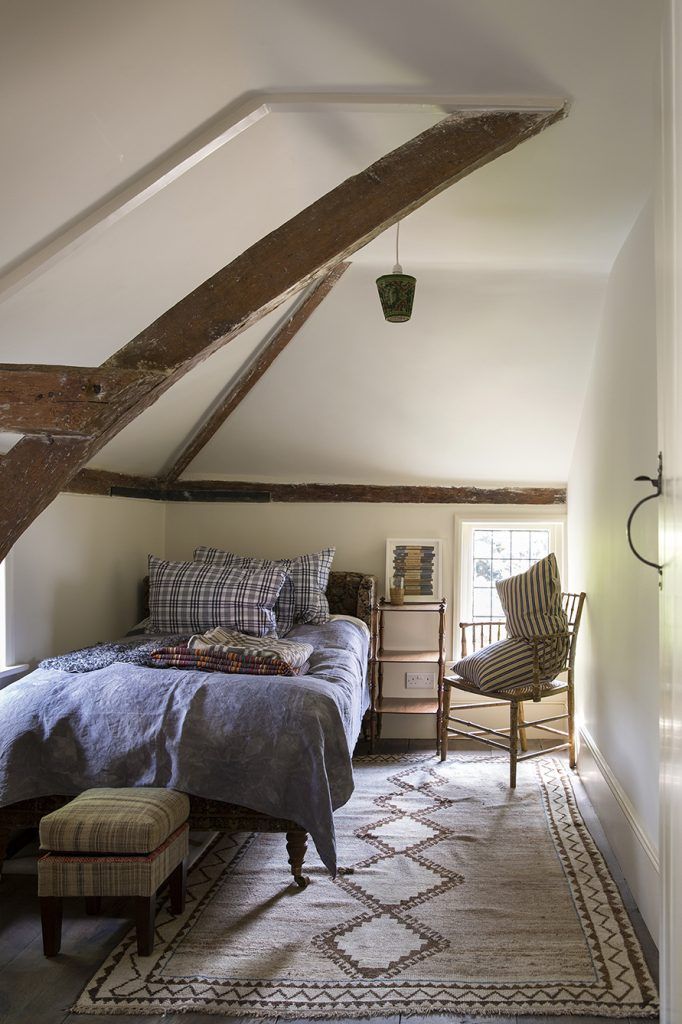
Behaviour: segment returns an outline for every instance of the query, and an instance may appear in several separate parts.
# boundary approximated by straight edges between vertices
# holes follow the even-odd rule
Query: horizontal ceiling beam
[[[80,436],[92,436],[102,431],[111,418],[113,409],[133,404],[163,377],[159,374],[125,370],[112,370],[107,368],[24,364],[0,364],[0,430],[29,434],[64,434]]]
[[[86,469],[77,474],[64,489],[70,493],[132,497],[157,500],[184,501],[339,503],[355,502],[364,503],[554,505],[566,503],[565,487],[507,487],[297,483],[293,484],[221,480],[204,480],[169,483],[151,478],[100,470]]]
[[[271,113],[327,113],[335,111],[377,113],[403,113],[407,111],[431,111],[437,116],[459,110],[520,110],[549,111],[561,106],[564,101],[560,97],[442,95],[354,93],[276,93],[260,92],[251,94],[224,109],[204,126],[150,165],[121,188],[111,193],[4,268],[0,275],[0,301],[9,298],[59,261],[94,239]]]

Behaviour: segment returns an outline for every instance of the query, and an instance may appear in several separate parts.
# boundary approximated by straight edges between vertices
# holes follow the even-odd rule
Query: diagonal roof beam
[[[381,232],[466,175],[506,153],[566,115],[565,105],[549,110],[465,112],[449,116],[341,184],[248,249],[225,268],[207,280],[106,361],[103,367],[164,374],[163,379],[132,405],[121,405],[120,415],[97,436],[86,440],[25,437],[0,461],[0,560],[4,557],[19,536],[73,476],[104,445],[190,369],[307,284],[347,258]]]
[[[341,278],[351,264],[345,262],[336,266],[307,292],[295,308],[282,323],[275,328],[254,359],[249,359],[239,376],[227,390],[214,410],[205,420],[195,434],[184,447],[162,479],[166,484],[177,480],[185,470],[249,393]]]

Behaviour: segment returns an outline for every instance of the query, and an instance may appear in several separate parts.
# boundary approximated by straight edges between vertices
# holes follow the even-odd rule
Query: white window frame
[[[480,507],[474,510],[455,514],[453,630],[453,658],[458,658],[460,653],[460,635],[459,622],[471,620],[473,577],[473,531],[478,528],[503,528],[518,529],[527,525],[529,529],[547,528],[550,532],[550,548],[556,555],[562,580],[566,578],[566,510],[562,506],[497,506],[490,508]]]

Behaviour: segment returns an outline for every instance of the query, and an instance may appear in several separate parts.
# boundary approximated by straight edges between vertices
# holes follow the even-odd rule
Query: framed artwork
[[[429,602],[441,600],[441,539],[409,539],[387,539],[386,558],[386,594],[389,594],[393,579],[397,576],[402,576],[404,581],[404,598],[406,602]]]

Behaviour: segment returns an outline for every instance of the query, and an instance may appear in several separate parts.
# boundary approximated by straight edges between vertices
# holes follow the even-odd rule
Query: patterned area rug
[[[616,887],[577,810],[568,772],[556,758],[540,758],[522,769],[516,792],[508,790],[506,758],[462,753],[442,764],[432,755],[373,756],[357,761],[355,795],[336,815],[341,864],[355,870],[331,880],[314,855],[309,858],[310,886],[302,892],[288,885],[283,835],[221,836],[191,873],[186,914],[176,920],[161,908],[154,956],[138,959],[132,932],[110,955],[72,1009],[79,1013],[158,1014],[188,1011],[273,1018],[357,1018],[398,1014],[516,1014],[657,1017],[657,993]]]

